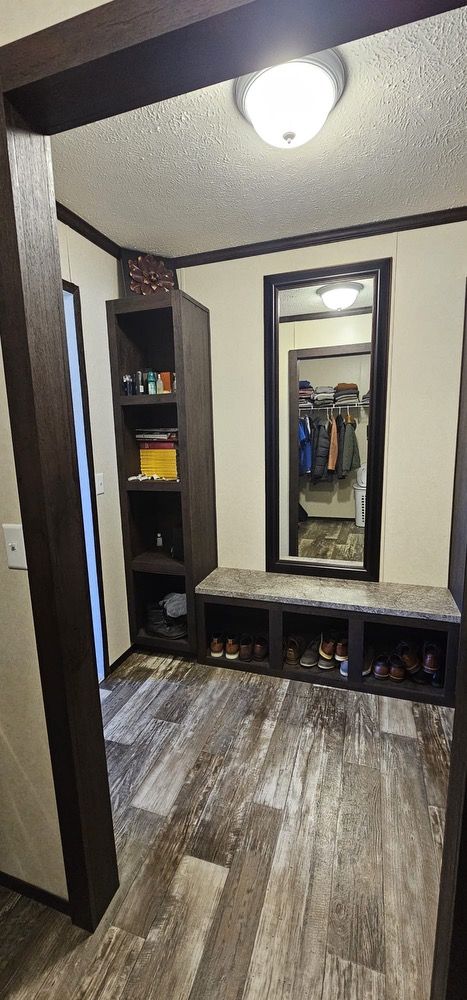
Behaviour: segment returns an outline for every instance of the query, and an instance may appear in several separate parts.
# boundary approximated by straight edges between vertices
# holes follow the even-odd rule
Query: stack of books
[[[140,455],[140,465],[141,473],[146,476],[156,476],[163,479],[172,480],[178,480],[177,454],[178,438],[178,430],[174,428],[150,428],[136,431],[136,438],[139,443]]]

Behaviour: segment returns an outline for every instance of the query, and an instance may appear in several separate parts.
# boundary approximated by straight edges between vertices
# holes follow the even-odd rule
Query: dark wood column
[[[32,133],[11,112],[0,93],[0,215],[2,219],[2,253],[0,257],[0,327],[21,510],[28,563],[31,598],[72,920],[90,930],[94,929],[117,888],[118,879],[96,670],[66,345],[65,326],[49,139]]]

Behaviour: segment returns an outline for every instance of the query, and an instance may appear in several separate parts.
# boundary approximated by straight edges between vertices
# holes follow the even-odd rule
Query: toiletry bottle
[[[162,394],[164,391],[164,387],[163,382],[160,376],[160,374],[159,373],[157,377],[156,388],[157,394]]]
[[[147,378],[148,394],[153,395],[151,394],[156,394],[156,384],[155,375],[152,370],[148,370],[147,374]]]
[[[143,375],[142,371],[137,371],[136,374],[136,390],[137,394],[140,394],[144,392],[143,379]]]

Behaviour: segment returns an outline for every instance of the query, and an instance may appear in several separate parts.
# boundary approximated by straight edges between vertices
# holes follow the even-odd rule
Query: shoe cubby
[[[401,625],[397,623],[371,622],[364,624],[363,666],[371,667],[376,656],[384,655],[389,656],[396,652],[400,643],[406,643],[414,650],[421,664],[420,669],[415,673],[406,672],[403,680],[394,680],[389,676],[383,679],[374,675],[373,670],[361,678],[366,690],[419,701],[444,702],[449,695],[452,672],[455,665],[449,628],[433,628],[428,620],[426,625]],[[442,684],[434,685],[430,676],[423,672],[423,654],[425,644],[433,645],[439,650],[440,656],[439,660],[442,667]]]
[[[328,684],[339,687],[348,685],[348,678],[340,674],[340,663],[333,659],[329,661],[322,657],[327,666],[325,670],[318,665],[310,667],[289,663],[286,658],[288,640],[291,636],[297,638],[303,653],[310,642],[316,638],[321,645],[321,638],[334,637],[348,640],[348,619],[339,617],[321,615],[316,613],[307,613],[301,612],[283,612],[282,617],[283,647],[283,671],[289,676],[294,678],[321,684]]]
[[[206,606],[204,633],[205,637],[205,661],[217,665],[223,665],[233,668],[259,670],[263,672],[270,669],[269,632],[269,614],[267,609],[239,605],[217,604],[213,603]],[[243,661],[227,659],[225,655],[221,657],[212,657],[210,651],[210,641],[214,634],[225,636],[229,633],[239,637],[243,634],[248,634],[252,636],[253,640],[257,637],[264,637],[268,643],[268,652],[266,658],[262,660]]]
[[[135,572],[133,584],[137,642],[142,648],[152,648],[152,644],[157,640],[161,647],[162,651],[186,653],[189,648],[188,636],[180,639],[156,637],[147,630],[147,613],[148,605],[158,603],[169,593],[185,594],[185,588],[184,579],[177,575],[171,576],[167,574],[159,575],[142,572]]]
[[[460,614],[450,592],[442,588],[425,588],[408,585],[346,583],[337,596],[335,580],[315,580],[285,575],[283,581],[278,575],[265,572],[217,568],[196,589],[196,607],[198,626],[198,657],[200,662],[213,663],[255,672],[266,672],[288,679],[422,702],[454,706]],[[409,676],[400,681],[376,679],[373,675],[364,676],[365,663],[372,649],[377,653],[392,652],[402,641],[418,643],[422,648],[425,642],[438,644],[445,664],[443,687],[417,683]],[[327,670],[284,662],[284,643],[289,636],[301,636],[304,644],[323,634],[348,639],[348,677],[340,675],[340,664]],[[229,628],[237,634],[244,632],[269,636],[269,657],[266,665],[209,657],[210,636],[217,630],[223,633]]]

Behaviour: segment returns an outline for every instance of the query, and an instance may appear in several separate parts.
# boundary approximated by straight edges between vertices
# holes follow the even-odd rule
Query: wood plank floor
[[[314,558],[358,562],[363,562],[365,528],[357,527],[353,519],[335,518],[322,518],[314,517],[300,523],[298,534],[299,556],[303,558]]]
[[[448,770],[452,710],[197,665],[177,660],[134,654],[101,687],[121,885],[105,917],[92,937],[71,926],[69,919],[36,903],[2,890],[0,894],[0,997],[21,1000],[429,1000],[429,994]]]

